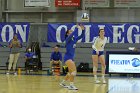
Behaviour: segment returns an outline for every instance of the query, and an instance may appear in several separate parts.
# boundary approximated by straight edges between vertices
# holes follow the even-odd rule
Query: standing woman
[[[11,40],[9,44],[10,50],[10,54],[9,61],[8,70],[6,74],[10,74],[9,73],[13,65],[14,76],[15,75],[17,75],[16,69],[17,63],[20,53],[21,43],[18,38],[17,34],[14,34],[14,36],[12,40]]]
[[[93,73],[95,81],[95,83],[100,83],[100,82],[97,78],[97,74],[98,64],[98,60],[101,64],[102,71],[101,69],[102,77],[102,83],[106,83],[105,78],[105,71],[106,67],[104,53],[104,47],[107,41],[107,37],[103,36],[105,35],[105,33],[104,29],[100,29],[99,32],[99,36],[95,38],[92,46],[93,50],[92,54],[93,66]]]
[[[84,37],[85,30],[84,26],[80,24],[81,25],[77,25],[77,27],[74,31],[70,30],[67,30],[66,35],[65,33],[66,45],[66,52],[64,57],[64,61],[66,65],[67,67],[68,65],[68,69],[69,71],[62,82],[60,84],[61,86],[67,88],[71,90],[77,90],[79,89],[75,87],[74,84],[74,76],[76,76],[77,71],[74,61],[75,50],[76,44],[78,40]],[[74,35],[77,33],[79,26],[82,30],[82,34],[81,35],[76,37]],[[70,82],[70,86],[66,86],[65,84],[65,80],[66,81],[69,80]]]

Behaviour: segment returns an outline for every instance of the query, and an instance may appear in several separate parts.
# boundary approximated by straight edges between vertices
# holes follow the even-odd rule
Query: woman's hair
[[[13,38],[13,40],[15,36],[16,36],[18,40],[18,36],[17,33],[14,33]]]
[[[99,34],[101,30],[105,30],[103,29],[99,29]]]
[[[105,30],[103,29],[99,29],[99,33],[98,34],[102,31],[100,30]]]
[[[69,30],[67,30],[65,36],[65,40],[68,36],[68,34]]]
[[[58,44],[53,47],[55,48],[56,47],[60,48],[60,44],[59,46]]]

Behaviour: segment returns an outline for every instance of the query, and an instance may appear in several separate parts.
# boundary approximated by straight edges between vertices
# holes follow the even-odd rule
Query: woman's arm
[[[77,32],[78,28],[74,28],[76,29],[66,38],[66,43],[69,42],[76,32]]]
[[[98,51],[95,45],[97,44],[97,38],[99,37],[96,37],[93,41],[92,48],[96,51]]]
[[[76,41],[77,41],[84,37],[85,31],[86,30],[82,30],[82,34],[81,35],[76,37]]]
[[[105,37],[104,40],[103,46],[102,46],[104,49],[106,42],[107,44],[107,37]]]
[[[21,48],[21,43],[18,39],[17,43],[17,47]]]
[[[82,30],[82,34],[81,35],[76,37],[76,41],[77,41],[82,38],[84,37],[85,31],[85,27],[81,24],[76,26],[78,27],[76,28],[81,28]]]
[[[9,48],[12,48],[12,39],[9,43]]]

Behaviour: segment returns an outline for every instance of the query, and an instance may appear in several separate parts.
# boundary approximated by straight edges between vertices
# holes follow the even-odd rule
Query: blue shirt
[[[34,58],[32,57],[36,54],[32,52],[28,52],[24,55],[28,58]]]
[[[59,61],[59,60],[62,61],[62,54],[59,52],[52,52],[50,60]]]
[[[79,40],[84,37],[85,30],[82,30],[82,34],[80,36],[75,37],[74,35],[77,33],[78,29],[76,29],[66,38],[66,53],[65,53],[65,56],[67,56],[67,58],[72,58],[73,60],[74,56],[75,56],[75,48],[76,48],[76,44],[78,40]],[[65,60],[65,61],[67,61]],[[65,58],[64,58],[65,59]]]

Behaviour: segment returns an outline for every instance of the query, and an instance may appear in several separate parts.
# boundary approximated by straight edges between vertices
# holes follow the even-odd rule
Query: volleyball
[[[88,16],[88,14],[87,13],[83,13],[83,18],[87,18]]]
[[[83,21],[89,21],[89,14],[87,13],[83,13],[81,19]]]

